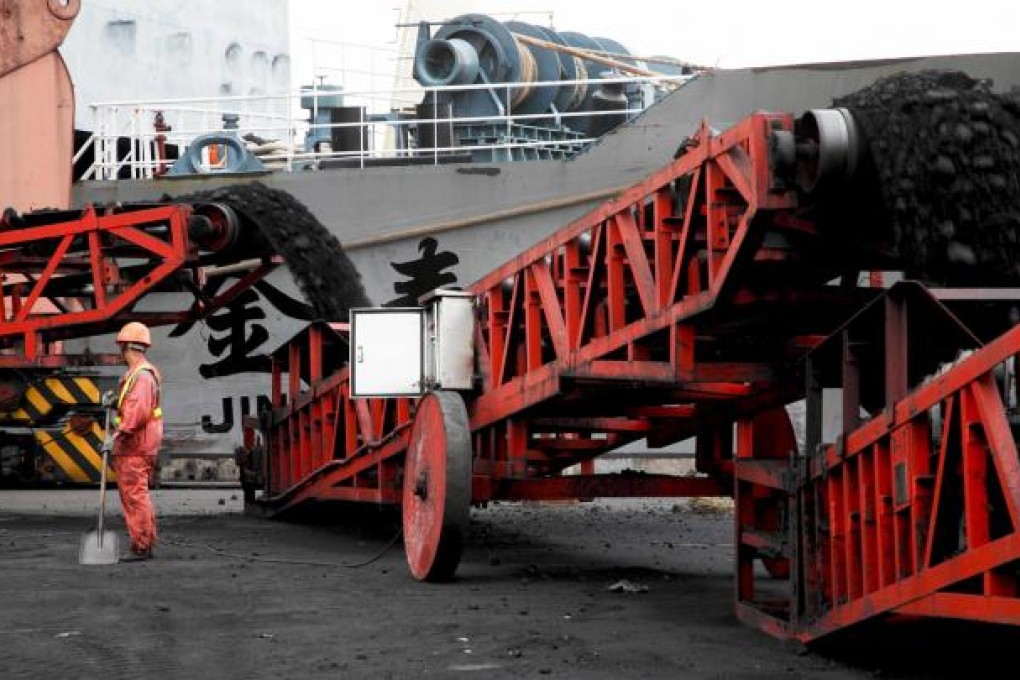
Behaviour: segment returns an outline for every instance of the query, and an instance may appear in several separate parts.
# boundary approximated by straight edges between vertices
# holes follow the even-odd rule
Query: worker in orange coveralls
[[[117,475],[118,488],[131,544],[129,552],[121,556],[121,562],[131,562],[151,559],[153,546],[157,538],[155,511],[149,495],[149,480],[154,470],[163,434],[163,425],[161,405],[161,377],[157,369],[147,359],[145,353],[151,346],[151,336],[148,328],[140,322],[130,322],[122,328],[116,339],[128,369],[119,384],[115,402],[116,414],[114,418],[115,430],[104,446],[112,455],[112,466]]]

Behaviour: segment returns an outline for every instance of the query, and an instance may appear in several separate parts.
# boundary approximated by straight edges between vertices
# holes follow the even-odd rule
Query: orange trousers
[[[118,488],[128,532],[131,540],[131,549],[136,552],[151,550],[157,538],[155,511],[150,498],[148,484],[157,460],[155,456],[112,456],[112,466],[117,475]]]

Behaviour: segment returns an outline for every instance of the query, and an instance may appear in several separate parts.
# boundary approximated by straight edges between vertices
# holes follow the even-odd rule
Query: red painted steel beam
[[[1020,558],[1020,535],[1014,534],[986,544],[921,572],[914,576],[900,579],[892,585],[837,606],[815,621],[806,623],[802,632],[803,639],[815,639],[881,614],[892,612],[930,595],[988,571],[1002,567]]]
[[[625,250],[633,281],[646,316],[655,314],[660,308],[656,291],[656,279],[652,272],[641,236],[633,217],[629,212],[621,212],[615,216],[615,226]]]
[[[566,325],[554,281],[548,267],[543,260],[534,265],[531,272],[542,303],[541,308],[546,320],[557,357],[562,358],[566,357],[569,351]]]
[[[1020,353],[1020,327],[1019,325],[959,362],[949,371],[935,376],[924,385],[916,389],[896,404],[893,409],[882,412],[853,432],[846,436],[843,453],[831,446],[826,450],[824,464],[827,470],[840,465],[844,455],[851,455],[873,445],[888,433],[912,420],[919,413],[927,411],[956,392],[988,373],[1011,356]],[[812,476],[819,476],[824,472],[815,458],[810,471]]]
[[[741,545],[749,547],[760,553],[778,556],[785,553],[786,549],[785,540],[785,535],[778,533],[767,533],[751,529],[742,529],[740,533],[740,539]]]
[[[894,565],[903,574],[909,559],[902,550],[895,565],[873,546],[876,535],[859,518],[874,511],[867,480],[874,475],[884,490],[879,463],[849,461],[847,473],[824,486],[797,479],[793,461],[760,438],[743,444],[741,459],[734,466],[728,433],[734,420],[795,399],[801,388],[789,362],[818,344],[833,322],[798,313],[829,298],[848,308],[862,296],[840,289],[822,290],[827,272],[789,268],[782,252],[761,250],[766,232],[796,231],[798,239],[824,238],[824,233],[795,215],[796,195],[775,183],[768,147],[773,129],[792,130],[790,116],[755,115],[717,136],[705,124],[689,152],[659,172],[515,258],[470,287],[480,309],[474,336],[483,390],[468,396],[469,423],[475,447],[474,501],[558,499],[604,496],[731,495],[732,474],[744,494],[741,518],[752,517],[741,537],[741,573],[751,573],[749,554],[779,553],[799,542],[777,536],[784,510],[797,515],[789,495],[800,480],[836,505],[835,539],[820,549],[830,561],[818,571],[835,583],[818,582],[823,596],[882,597]],[[400,436],[377,448],[365,445],[390,434],[394,417],[385,403],[351,404],[340,381],[328,391],[315,390],[291,402],[292,412],[278,423],[282,456],[302,454],[289,430],[330,395],[336,398],[337,438],[346,457],[309,473],[306,466],[290,471],[285,494],[268,500],[279,509],[312,498],[377,499],[395,487],[406,444]],[[584,460],[643,433],[653,445],[687,435],[699,434],[700,465],[718,475],[712,480],[640,475],[546,477],[550,469]],[[896,515],[897,528],[908,515],[915,526],[925,514],[920,503]],[[636,404],[617,403],[624,389],[645,388]],[[793,628],[762,616],[758,624],[788,636]],[[769,273],[787,265],[781,284],[771,288]],[[910,446],[916,444],[915,433],[894,435]],[[742,617],[754,618],[749,602],[741,602]],[[899,341],[908,330],[905,325],[888,333]],[[748,342],[748,334],[763,331],[763,343]],[[613,435],[604,440],[576,435],[596,432]],[[879,427],[875,438],[885,443],[891,433]],[[909,460],[918,465],[921,453],[916,445]],[[755,513],[763,504],[770,512],[759,521]],[[549,417],[562,404],[565,418]],[[909,544],[908,527],[896,531]],[[409,409],[394,422],[407,424]]]
[[[994,469],[1001,488],[1014,530],[1020,531],[1020,458],[1006,413],[1006,409],[991,374],[971,384],[971,394],[980,417]]]
[[[629,407],[624,410],[627,415],[642,418],[675,419],[685,419],[694,417],[698,408],[692,404],[683,404],[681,405],[643,406],[633,407]]]
[[[266,503],[277,514],[308,500],[313,500],[329,493],[331,488],[341,486],[345,481],[355,477],[395,455],[406,451],[409,434],[408,424],[389,435],[386,441],[376,448],[364,448],[357,454],[347,459],[330,462],[311,472],[300,480],[294,480],[291,486],[266,499]]]
[[[785,460],[769,460],[741,459],[734,464],[734,474],[738,480],[751,483],[761,487],[783,491],[792,492],[796,489],[795,481],[789,461]]]
[[[0,267],[25,282],[4,285],[5,314],[0,323],[0,338],[23,338],[22,356],[12,365],[35,366],[61,364],[40,354],[41,343],[111,331],[142,298],[153,291],[198,289],[203,282],[203,270],[198,265],[199,251],[189,243],[187,227],[191,206],[171,204],[99,213],[90,205],[69,220],[68,213],[56,213],[57,222],[0,232],[0,248],[6,249]],[[132,312],[131,318],[154,325],[174,323],[207,315],[226,305],[273,269],[281,261],[275,258],[249,272],[207,303],[174,312]],[[50,253],[44,257],[24,257],[23,250],[30,247]],[[148,264],[132,264],[122,270],[125,260],[147,260]],[[183,272],[190,280],[187,285],[172,277]],[[43,309],[39,305],[44,299],[54,304]]]
[[[35,305],[47,284],[51,279],[60,261],[66,253],[71,243],[73,237],[67,236],[60,240],[59,244],[35,283],[28,297],[24,300],[22,308],[16,313],[13,322],[8,325],[12,328],[26,326],[25,322],[29,314],[34,311]]]
[[[720,287],[712,294],[677,294],[676,302],[660,311],[659,296],[672,288],[664,283],[691,261],[685,248],[693,246],[691,201],[687,202],[686,222],[678,229],[658,222],[653,228],[664,234],[657,257],[649,258],[646,237],[652,238],[642,210],[648,196],[656,197],[672,176],[701,170],[708,159],[726,155],[728,160],[714,170],[711,191],[720,191],[734,181],[745,200],[719,209],[720,219],[726,219],[713,243],[719,254],[719,277],[710,272],[711,281],[720,281],[737,261],[755,210],[746,197],[767,203],[772,208],[793,207],[793,196],[767,191],[769,179],[767,140],[772,120],[790,121],[780,116],[753,116],[720,139],[712,137],[704,127],[699,148],[608,204],[561,230],[548,241],[531,249],[470,287],[490,310],[478,355],[490,357],[495,369],[481,368],[481,372],[490,376],[490,388],[469,406],[473,431],[559,395],[561,376],[630,380],[652,379],[674,384],[697,377],[678,375],[674,358],[688,362],[690,355],[671,355],[670,361],[656,367],[645,361],[621,362],[618,371],[609,364],[595,366],[614,352],[625,348],[629,355],[648,335],[712,308]],[[561,252],[563,264],[587,269],[582,302],[565,278],[553,275],[549,258],[560,272]],[[540,332],[554,339],[555,360],[544,365],[537,361]],[[627,323],[624,319],[621,304],[626,291],[634,292],[643,312]],[[543,317],[521,312],[525,289],[542,299]],[[608,302],[608,325],[600,332],[600,320],[592,321],[597,299]],[[590,237],[590,256],[578,259],[575,245],[581,237]],[[528,362],[522,373],[511,359],[525,346]],[[506,300],[501,288],[508,279],[514,281],[505,317],[500,315]],[[682,248],[675,254],[661,246],[674,238],[665,234],[678,234]],[[748,386],[732,385],[733,395],[748,396]],[[741,375],[722,375],[711,382],[733,381]],[[773,376],[761,372],[752,378],[768,380]],[[719,385],[710,385],[706,391],[719,391]],[[744,143],[758,156],[750,157]],[[571,317],[579,311],[582,316],[576,321]]]
[[[86,325],[98,323],[112,318],[132,305],[143,295],[156,287],[184,265],[188,258],[186,224],[190,209],[185,206],[162,206],[145,210],[98,216],[90,206],[76,220],[0,232],[0,247],[15,248],[44,243],[56,243],[56,247],[42,268],[27,298],[13,300],[20,308],[12,319],[0,323],[0,336],[21,335],[26,336],[49,329],[66,329],[82,326],[80,334],[89,334]],[[87,235],[88,259],[93,269],[93,282],[100,281],[99,292],[78,303],[74,311],[40,314],[35,309],[36,302],[46,295],[47,287],[57,280],[64,261],[77,262],[82,256],[76,251],[70,251],[74,236]],[[151,255],[157,263],[145,277],[109,298],[104,290],[105,280],[97,278],[100,272],[106,272],[112,255],[100,251],[103,245],[96,237],[99,233],[124,237]],[[149,236],[136,227],[142,224],[161,224],[167,228],[167,240]]]
[[[895,613],[904,615],[939,618],[950,618],[995,624],[1020,625],[1020,599],[1009,597],[1001,597],[985,595],[972,595],[953,593],[935,593],[895,609]]]

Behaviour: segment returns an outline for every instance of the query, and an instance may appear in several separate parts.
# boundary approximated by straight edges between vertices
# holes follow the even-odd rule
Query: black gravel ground
[[[372,305],[361,283],[360,274],[345,253],[339,241],[302,203],[288,193],[254,182],[223,187],[214,190],[169,198],[174,202],[199,202],[224,203],[235,209],[245,220],[254,224],[269,243],[271,249],[282,256],[306,299],[314,308],[319,318],[331,321],[347,320],[349,308]]]
[[[162,542],[153,561],[93,568],[76,564],[80,534],[94,526],[94,515],[50,517],[4,513],[5,496],[0,496],[0,558],[5,572],[0,584],[0,678],[17,678],[241,678],[248,680],[291,678],[471,678],[503,680],[558,678],[595,680],[692,678],[866,680],[873,674],[812,654],[804,654],[739,623],[732,612],[732,515],[702,516],[662,501],[543,505],[494,505],[474,513],[467,549],[454,584],[423,584],[410,578],[395,526],[384,523],[295,525],[226,514],[170,515],[170,500],[197,492],[167,490],[156,492]],[[124,539],[123,522],[114,510],[108,525]],[[614,592],[613,584],[633,584],[640,592]]]
[[[1015,664],[1015,631],[976,626],[942,628],[888,620],[864,634],[807,650],[778,641],[737,621],[733,608],[733,515],[727,511],[699,512],[683,503],[655,499],[536,504],[495,504],[473,511],[465,553],[453,584],[423,584],[410,578],[396,531],[400,521],[392,514],[366,512],[339,525],[321,522],[300,525],[242,517],[236,491],[165,489],[154,492],[162,537],[155,561],[102,567],[77,564],[80,534],[94,528],[94,496],[65,491],[0,494],[0,643],[0,678],[185,678],[333,678],[627,679],[840,680],[1012,677],[1001,670]],[[115,493],[108,526],[126,540]]]
[[[1015,285],[1020,283],[1020,106],[1012,95],[994,93],[988,81],[977,81],[959,71],[927,71],[916,73],[903,73],[878,80],[869,87],[834,101],[834,105],[850,109],[867,137],[884,211],[895,247],[909,277],[946,285]]]

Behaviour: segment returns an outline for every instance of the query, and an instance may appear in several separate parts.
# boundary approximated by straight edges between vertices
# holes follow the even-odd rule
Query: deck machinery
[[[272,410],[245,420],[244,483],[249,508],[275,516],[320,500],[402,505],[404,543],[411,573],[420,580],[449,580],[457,568],[471,505],[497,501],[623,497],[730,496],[736,500],[736,607],[739,618],[774,635],[810,642],[863,621],[897,614],[1020,624],[1020,463],[1012,427],[1016,393],[1012,358],[1020,349],[1020,329],[1012,328],[1007,309],[1018,299],[1015,289],[937,289],[912,282],[880,285],[897,264],[882,230],[858,223],[867,155],[853,116],[841,109],[811,111],[798,121],[790,114],[757,113],[721,133],[704,124],[668,166],[503,265],[467,289],[472,305],[473,382],[468,390],[430,389],[419,398],[352,399],[347,324],[311,323],[273,356]],[[595,474],[594,459],[636,439],[660,447],[694,437],[698,475]],[[804,399],[807,429],[799,442],[786,405]],[[836,435],[825,432],[822,419],[833,408],[842,415]]]

